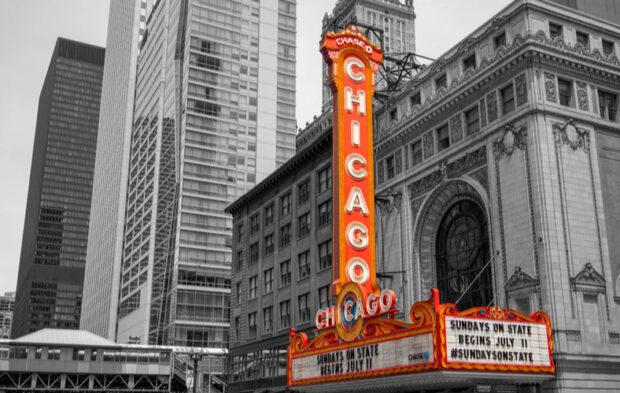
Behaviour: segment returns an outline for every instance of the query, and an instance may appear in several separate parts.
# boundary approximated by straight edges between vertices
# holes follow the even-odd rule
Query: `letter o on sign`
[[[362,259],[357,257],[353,257],[347,262],[346,271],[349,280],[358,284],[363,284],[367,282],[370,274],[369,269],[367,263]]]

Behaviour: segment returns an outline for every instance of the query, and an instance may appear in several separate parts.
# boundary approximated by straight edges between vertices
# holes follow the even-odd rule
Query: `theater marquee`
[[[382,53],[354,25],[338,33],[328,33],[321,45],[321,51],[329,67],[333,99],[333,220],[334,258],[331,295],[337,299],[334,306],[318,310],[315,317],[316,335],[312,338],[291,328],[287,375],[288,385],[295,390],[329,392],[353,389],[358,386],[376,388],[401,385],[453,385],[491,381],[538,382],[552,377],[555,372],[550,322],[545,313],[537,312],[529,316],[496,307],[480,307],[459,312],[454,304],[439,304],[439,293],[434,289],[429,300],[415,303],[409,311],[409,322],[397,320],[396,295],[392,290],[379,288],[376,278],[375,257],[374,182],[372,102],[376,73],[383,59]]]

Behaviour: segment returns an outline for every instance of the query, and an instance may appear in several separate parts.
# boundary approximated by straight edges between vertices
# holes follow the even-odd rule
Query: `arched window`
[[[478,306],[487,306],[493,299],[491,265],[488,265],[467,291],[467,289],[489,260],[490,256],[487,223],[484,213],[477,203],[470,200],[462,200],[452,205],[442,219],[436,240],[437,284],[440,293],[442,302],[455,302],[463,295],[458,305],[460,310]]]

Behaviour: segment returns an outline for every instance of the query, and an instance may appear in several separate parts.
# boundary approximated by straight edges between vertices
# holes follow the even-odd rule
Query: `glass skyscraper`
[[[147,9],[152,0],[111,0],[110,6],[107,43],[101,99],[101,108],[93,184],[92,203],[84,279],[87,284],[94,284],[84,286],[80,328],[114,340],[116,332],[120,272],[123,244],[124,213],[127,194],[127,187],[130,140],[132,127],[135,79],[139,43],[144,33]]]
[[[237,1],[209,0],[161,0],[156,2],[147,19],[147,27],[138,60],[133,126],[130,144],[129,172],[121,273],[117,341],[123,342],[139,340],[143,343],[206,347],[220,347],[228,345],[232,221],[223,210],[295,153],[295,50],[296,2],[287,0]]]
[[[40,96],[37,119],[16,296],[16,304],[11,336],[15,338],[45,327],[77,329],[79,325],[93,176],[105,49],[59,37],[55,47]]]

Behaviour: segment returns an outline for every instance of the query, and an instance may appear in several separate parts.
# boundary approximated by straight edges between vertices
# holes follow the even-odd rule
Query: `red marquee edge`
[[[450,303],[439,304],[439,290],[432,288],[430,300],[417,302],[409,309],[409,322],[393,319],[393,315],[381,316],[364,319],[362,328],[358,338],[348,343],[340,339],[336,327],[318,331],[315,337],[310,338],[303,332],[297,333],[295,329],[290,329],[290,340],[287,365],[287,382],[290,387],[336,382],[436,371],[487,372],[522,374],[554,375],[556,370],[553,355],[553,343],[550,319],[544,312],[538,311],[526,316],[512,309],[502,309],[498,307],[478,307],[458,312],[457,305]],[[447,317],[453,322],[457,317],[462,326],[489,326],[496,327],[500,325],[524,329],[544,329],[546,333],[546,342],[541,342],[546,352],[537,358],[540,362],[541,357],[545,365],[511,364],[477,361],[472,362],[451,360],[448,351],[449,344]],[[293,361],[300,359],[320,359],[318,355],[366,347],[398,340],[432,334],[432,354],[427,362],[365,370],[349,373],[307,378],[296,378],[293,374]]]

